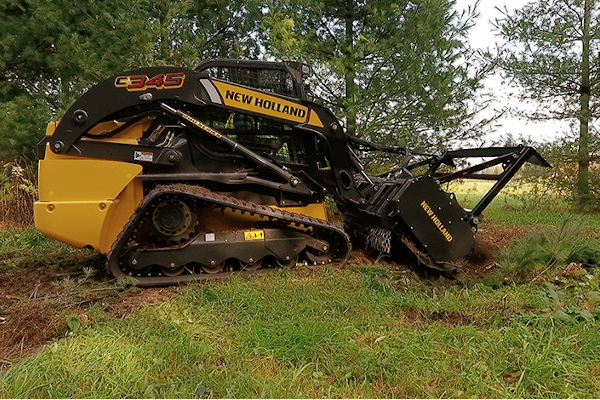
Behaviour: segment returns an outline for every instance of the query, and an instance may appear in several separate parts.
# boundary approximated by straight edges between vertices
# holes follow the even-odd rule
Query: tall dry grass
[[[25,159],[20,159],[12,162],[3,164],[0,173],[0,215],[2,224],[12,226],[25,227],[33,224],[33,204],[38,195],[37,186],[37,164]]]

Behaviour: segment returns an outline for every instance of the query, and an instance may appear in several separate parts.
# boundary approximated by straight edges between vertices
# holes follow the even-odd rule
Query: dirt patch
[[[77,271],[60,271],[38,267],[29,269],[22,268],[6,273],[0,274],[0,312],[1,316],[0,329],[0,366],[6,366],[22,358],[33,354],[39,350],[43,344],[52,339],[63,326],[61,310],[53,301],[57,291],[52,283],[58,281],[71,274],[76,275]]]
[[[487,226],[478,230],[477,235],[476,248],[475,246],[474,255],[477,256],[479,252],[494,257],[503,249],[509,247],[512,241],[516,239],[522,239],[530,233],[538,228],[535,226],[516,226],[512,227],[502,226]]]
[[[479,229],[472,254],[466,262],[460,266],[459,272],[451,276],[464,280],[470,280],[480,277],[499,266],[496,261],[502,250],[509,247],[514,240],[523,238],[536,229],[536,226],[520,226],[512,227],[492,225]],[[389,256],[385,256],[377,259],[377,251],[353,250],[350,254],[347,265],[363,265],[376,264],[390,269],[397,272],[415,272],[425,279],[434,279],[440,275],[436,271],[419,266],[413,255],[407,251],[397,254],[395,259]]]
[[[477,316],[472,315],[458,311],[434,311],[416,310],[409,308],[403,308],[402,313],[407,324],[417,326],[421,328],[434,322],[439,322],[445,325],[452,326],[478,325],[482,320]]]
[[[518,226],[512,227],[491,225],[478,230],[474,248],[472,254],[467,261],[462,267],[459,276],[462,280],[469,280],[480,277],[486,273],[498,267],[496,261],[499,255],[502,250],[509,247],[514,240],[523,238],[537,228],[534,226]]]
[[[86,319],[85,309],[92,304],[100,304],[103,309],[115,317],[122,318],[141,309],[147,304],[159,301],[168,301],[178,294],[178,287],[160,288],[132,288],[124,290],[115,286],[111,287],[110,278],[102,272],[92,278],[86,278],[81,265],[69,267],[51,267],[32,265],[12,268],[8,271],[0,273],[0,371],[4,370],[20,360],[39,352],[45,344],[64,334],[68,328],[65,321],[66,314],[76,314],[82,319]]]
[[[124,318],[140,310],[145,306],[152,303],[169,301],[179,294],[180,288],[176,286],[170,286],[172,287],[158,288],[138,288],[135,294],[125,296],[115,301],[111,302],[106,306],[110,314],[118,318]]]
[[[408,267],[396,261],[387,255],[378,257],[377,251],[372,251],[361,249],[357,249],[352,251],[351,251],[349,256],[345,265],[371,265],[376,264],[381,266],[388,267],[394,269],[407,269]]]

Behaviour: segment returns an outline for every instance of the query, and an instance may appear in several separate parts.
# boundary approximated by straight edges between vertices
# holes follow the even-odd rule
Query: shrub
[[[543,228],[537,233],[517,241],[510,247],[502,252],[500,258],[500,270],[505,280],[517,282],[530,281],[540,274],[553,270],[560,266],[564,266],[570,263],[576,263],[584,266],[591,267],[600,265],[600,245],[587,237],[585,233],[585,224],[573,219],[564,219],[560,225]]]
[[[576,137],[565,137],[549,143],[535,144],[540,154],[552,165],[552,169],[542,168],[527,164],[523,167],[518,176],[509,183],[508,187],[519,188],[514,197],[521,201],[522,208],[535,209],[541,205],[548,205],[550,209],[561,208],[565,205],[577,206],[577,195],[576,184],[578,173],[577,155],[578,147]],[[600,211],[600,161],[597,156],[592,155],[589,167],[590,201],[583,208],[579,207],[584,211]],[[600,144],[595,136],[590,144],[592,154],[600,154]]]

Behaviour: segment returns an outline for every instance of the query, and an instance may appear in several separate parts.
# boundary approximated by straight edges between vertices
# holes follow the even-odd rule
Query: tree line
[[[483,53],[471,49],[467,36],[477,17],[476,7],[458,11],[453,0],[229,0],[116,0],[94,1],[72,0],[0,0],[0,158],[5,161],[19,156],[33,157],[36,142],[42,137],[46,123],[61,116],[71,104],[91,86],[115,74],[134,68],[159,65],[175,65],[189,68],[207,58],[231,58],[297,60],[313,65],[312,91],[344,121],[348,133],[379,142],[408,146],[421,150],[436,150],[481,137],[487,126],[473,118],[477,108],[475,99],[484,77],[495,69],[523,89],[522,96],[542,105],[531,118],[566,118],[578,123],[577,150],[578,178],[576,192],[581,204],[591,202],[594,185],[590,169],[597,146],[597,134],[593,126],[597,108],[595,90],[597,83],[600,30],[597,23],[600,6],[596,0],[535,0],[514,11],[507,11],[494,23],[498,34],[506,40],[506,46]]]

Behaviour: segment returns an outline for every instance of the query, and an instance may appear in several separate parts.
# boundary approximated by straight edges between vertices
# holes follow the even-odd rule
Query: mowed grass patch
[[[153,304],[125,319],[113,319],[97,308],[94,325],[76,330],[34,357],[12,367],[0,380],[0,397],[134,397],[477,397],[591,397],[600,390],[598,310],[581,291],[563,291],[560,304],[565,307],[589,309],[587,318],[557,318],[546,311],[558,306],[545,288],[526,285],[506,286],[496,289],[482,284],[444,285],[424,281],[412,274],[398,275],[376,266],[353,266],[343,269],[284,271],[248,279],[238,277],[224,282],[189,286],[171,302]]]

